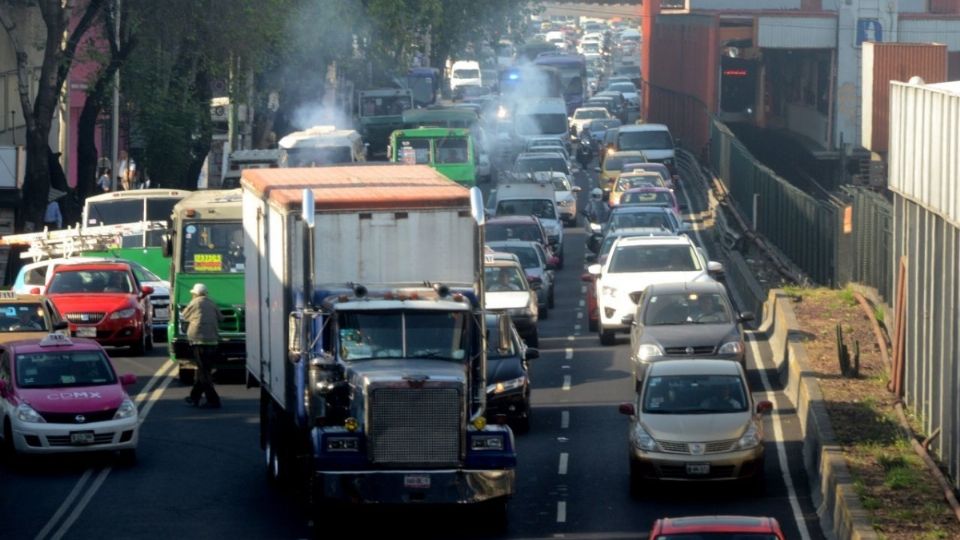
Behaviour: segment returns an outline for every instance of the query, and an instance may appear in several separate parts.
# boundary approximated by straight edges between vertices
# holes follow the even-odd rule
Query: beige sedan
[[[683,359],[658,361],[651,364],[635,402],[621,404],[620,412],[630,417],[629,442],[631,489],[637,494],[645,481],[657,479],[671,481],[707,481],[746,480],[755,482],[755,487],[762,490],[764,465],[763,430],[762,414],[772,409],[772,402],[766,401],[754,402],[748,386],[744,369],[738,362],[726,360]]]

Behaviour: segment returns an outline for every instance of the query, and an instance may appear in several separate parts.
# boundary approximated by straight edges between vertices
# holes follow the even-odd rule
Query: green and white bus
[[[419,128],[395,130],[391,135],[387,158],[392,162],[411,164],[427,164],[451,180],[470,188],[476,184],[478,157],[474,145],[474,141],[469,129],[455,128],[423,127]]]

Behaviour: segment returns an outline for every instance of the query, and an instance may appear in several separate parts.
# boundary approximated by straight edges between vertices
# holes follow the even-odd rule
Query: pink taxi
[[[133,461],[138,440],[138,409],[123,387],[136,383],[134,374],[118,376],[109,358],[101,346],[92,340],[71,338],[55,332],[39,340],[22,340],[0,344],[0,416],[4,450],[14,457],[17,453],[32,454],[70,452],[117,451],[124,460]]]

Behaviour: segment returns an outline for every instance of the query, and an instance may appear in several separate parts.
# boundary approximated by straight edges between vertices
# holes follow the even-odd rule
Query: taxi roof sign
[[[64,346],[73,345],[72,341],[66,335],[59,333],[51,333],[42,339],[39,344],[41,347]]]
[[[8,290],[4,290],[6,291],[0,291],[0,299],[5,300],[16,300],[17,296],[16,292]]]

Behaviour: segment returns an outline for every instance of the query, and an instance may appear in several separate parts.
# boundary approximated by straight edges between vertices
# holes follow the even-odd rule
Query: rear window
[[[643,204],[661,206],[673,206],[673,201],[668,193],[664,192],[637,192],[633,193],[625,193],[621,199],[621,204]]]
[[[692,247],[688,245],[682,244],[678,245],[633,245],[617,247],[613,252],[610,263],[609,272],[614,273],[662,272],[686,272],[697,271],[701,269],[700,262]]]
[[[628,132],[620,131],[617,147],[621,150],[649,150],[653,149],[664,150],[671,150],[674,148],[673,141],[668,131],[642,131]]]
[[[553,200],[548,199],[512,199],[499,202],[496,209],[496,215],[511,216],[535,216],[542,219],[556,219],[555,205]]]
[[[523,240],[527,241],[542,242],[543,240],[539,226],[533,223],[520,224],[488,223],[485,227],[485,236],[487,241]]]
[[[55,273],[47,290],[48,294],[93,293],[133,293],[133,287],[130,274],[122,270],[79,270],[75,271],[63,271]]]

